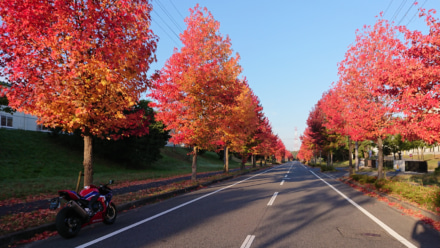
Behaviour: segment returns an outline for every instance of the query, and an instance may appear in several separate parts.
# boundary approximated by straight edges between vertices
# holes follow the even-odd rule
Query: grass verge
[[[377,180],[377,178],[373,176],[355,174],[351,176],[351,179],[358,182],[363,185],[368,189],[372,189],[410,202],[414,203],[420,207],[428,210],[433,212],[438,215],[440,215],[440,187],[437,185],[431,185],[425,186],[408,181],[404,178],[398,177],[391,179],[387,179]]]

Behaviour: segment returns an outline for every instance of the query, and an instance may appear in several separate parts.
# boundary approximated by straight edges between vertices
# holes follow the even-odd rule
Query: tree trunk
[[[240,154],[242,155],[241,161],[240,170],[244,170],[245,168],[245,164],[247,160],[247,155],[243,153],[244,154]]]
[[[330,152],[327,152],[327,166],[330,166]]]
[[[84,170],[84,186],[89,186],[94,183],[93,182],[93,157],[92,140],[92,136],[90,135],[85,135],[84,138],[84,158],[83,162]]]
[[[193,151],[192,168],[192,174],[191,179],[193,182],[196,181],[197,177],[197,154],[198,154],[197,150],[198,150],[196,146],[194,146]]]
[[[355,145],[355,171],[357,172],[359,169],[359,158],[358,143],[356,140]]]
[[[377,140],[378,156],[378,179],[382,179],[384,178],[383,171],[383,141],[381,137],[380,136]]]
[[[350,176],[353,175],[353,144],[349,137],[347,137],[348,141],[349,153],[349,174]]]
[[[256,168],[256,158],[254,154],[252,154],[252,167],[255,168]]]
[[[227,146],[225,146],[224,151],[224,171],[225,173],[229,173],[229,150]]]
[[[331,150],[330,157],[331,161],[331,165],[333,168],[333,153]]]

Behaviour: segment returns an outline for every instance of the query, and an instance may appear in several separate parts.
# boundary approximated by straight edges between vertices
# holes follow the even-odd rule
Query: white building
[[[36,123],[37,119],[37,117],[32,115],[21,113],[23,112],[15,112],[11,114],[6,112],[0,111],[0,128],[4,128],[17,129],[33,131],[47,131],[47,128],[43,126]]]

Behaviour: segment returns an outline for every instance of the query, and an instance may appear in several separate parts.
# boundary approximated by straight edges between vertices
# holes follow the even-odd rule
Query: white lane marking
[[[313,174],[319,179],[322,181],[339,194],[358,209],[372,220],[386,231],[392,236],[400,242],[407,247],[412,248],[416,248],[416,246],[415,246],[388,226],[373,215],[363,208],[356,203],[334,187],[330,184],[317,175],[312,171],[309,171]]]
[[[285,177],[289,176],[287,175],[286,173]]]
[[[281,185],[285,184],[284,183],[284,180],[282,180],[280,184]]]
[[[278,192],[275,192],[270,200],[267,205],[270,206],[272,205],[274,201],[278,194]]]
[[[113,232],[99,238],[86,243],[76,247],[77,248],[84,248],[102,241],[111,237],[140,225],[157,218],[161,216],[176,210],[190,204],[195,202],[212,195],[229,188],[246,181],[260,175],[268,172],[278,167],[274,167],[272,168],[267,170],[235,183],[207,194],[192,200],[184,203],[172,208],[140,221],[130,225],[126,227]]]
[[[252,243],[255,238],[255,235],[248,235],[243,243],[240,248],[250,248],[250,247]]]
[[[331,176],[324,173],[320,173],[318,174],[323,175],[329,178],[335,179],[335,178]]]

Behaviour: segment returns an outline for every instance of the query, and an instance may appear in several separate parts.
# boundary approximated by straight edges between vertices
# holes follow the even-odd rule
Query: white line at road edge
[[[113,232],[84,244],[76,247],[77,248],[84,248],[104,240],[123,232],[142,224],[157,218],[161,216],[171,212],[185,206],[200,200],[204,198],[224,190],[229,188],[246,181],[260,175],[279,167],[274,167],[272,168],[267,170],[240,181],[233,184],[217,190],[210,193],[197,198],[182,204],[150,217],[143,220],[135,223],[126,227]]]
[[[250,247],[252,243],[255,238],[255,235],[248,235],[243,243],[240,248],[250,248]]]
[[[315,176],[322,181],[339,194],[363,213],[375,222],[380,226],[392,236],[407,247],[412,248],[416,248],[416,246],[415,246],[388,226],[373,215],[363,208],[356,203],[345,195],[330,184],[317,175],[312,171],[309,171]]]

